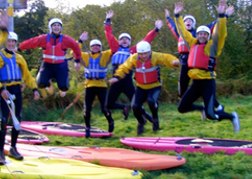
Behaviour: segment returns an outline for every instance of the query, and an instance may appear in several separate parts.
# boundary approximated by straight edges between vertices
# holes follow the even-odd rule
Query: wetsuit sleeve
[[[63,49],[67,49],[69,48],[73,51],[74,59],[75,57],[75,62],[80,62],[81,56],[81,50],[78,43],[72,38],[69,36],[65,35],[63,36],[62,47]]]
[[[159,30],[155,28],[155,29],[152,30],[148,32],[146,36],[145,36],[143,40],[149,42],[150,43],[154,40],[157,35],[159,31]]]
[[[168,28],[171,32],[174,38],[178,41],[179,37],[179,34],[177,30],[176,25],[172,18],[170,17],[166,17],[166,23],[168,27]]]
[[[176,61],[179,63],[179,60],[177,59],[178,58],[170,54],[165,53],[153,52],[152,54],[152,58],[154,58],[158,65],[162,65],[164,66],[173,68],[174,66],[173,67],[173,62]]]
[[[40,47],[45,48],[46,46],[46,34],[44,34],[42,35],[28,39],[29,40],[26,40],[19,44],[19,49],[22,50],[32,49]]]
[[[126,74],[130,73],[130,72],[134,67],[136,63],[136,59],[135,59],[137,54],[133,54],[135,55],[132,55],[121,65],[119,67],[116,71],[114,75],[114,77],[119,78],[117,79],[121,79],[124,78]]]
[[[224,47],[226,36],[227,38],[227,28],[226,24],[227,20],[225,16],[224,15],[220,17],[219,16],[218,21],[216,25],[216,28],[213,33],[213,43],[217,43],[217,58],[221,54]],[[217,41],[217,42],[214,41],[218,40]]]
[[[111,49],[112,53],[114,53],[118,50],[119,46],[118,40],[116,38],[113,34],[112,29],[112,27],[110,21],[109,22],[106,21],[105,25],[104,23],[104,30],[105,36],[109,45],[110,49]]]
[[[159,31],[159,29],[155,28],[153,30],[149,31],[146,35],[146,36],[141,40],[146,41],[150,43],[152,42],[157,35]],[[136,45],[135,45],[130,48],[130,52],[133,54],[134,53],[136,53]]]

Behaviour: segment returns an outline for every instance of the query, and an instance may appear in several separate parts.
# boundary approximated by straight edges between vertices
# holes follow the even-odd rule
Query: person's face
[[[148,60],[150,56],[150,52],[146,52],[142,53],[138,53],[138,58],[143,61],[147,61]]]
[[[129,47],[131,42],[127,37],[124,37],[119,40],[119,45],[123,47]]]
[[[191,30],[193,27],[193,20],[189,18],[187,18],[184,22],[185,25],[187,30]]]
[[[101,46],[96,44],[94,45],[92,45],[91,48],[91,52],[96,53],[100,52],[101,50]]]
[[[17,44],[16,40],[10,39],[8,39],[6,43],[6,48],[10,51],[15,51],[16,49],[16,44]]]
[[[201,31],[197,33],[197,38],[200,44],[201,43],[205,43],[209,40],[208,39],[209,34],[207,32]]]
[[[62,28],[61,24],[56,22],[57,23],[53,23],[51,27],[52,28],[52,32],[57,35],[61,33],[62,29]]]

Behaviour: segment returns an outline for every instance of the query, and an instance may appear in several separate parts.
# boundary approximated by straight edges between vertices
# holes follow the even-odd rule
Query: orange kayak
[[[77,146],[79,147],[73,146],[43,146],[24,144],[17,144],[18,151],[25,156],[47,157],[52,158],[56,158],[75,159],[102,165],[105,166],[123,168],[138,170],[158,170],[171,168],[176,167],[183,165],[186,161],[184,157],[178,156],[173,156],[153,154],[145,153],[131,150],[127,149],[118,148],[100,147],[83,147]],[[9,151],[9,146],[5,145],[6,152]]]

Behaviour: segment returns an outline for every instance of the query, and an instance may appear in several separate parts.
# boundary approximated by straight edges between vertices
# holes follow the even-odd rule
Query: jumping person
[[[190,50],[188,60],[188,65],[189,69],[188,74],[191,79],[192,79],[192,83],[183,96],[179,104],[178,109],[179,112],[183,113],[191,111],[198,110],[202,111],[204,108],[207,118],[220,121],[224,119],[228,119],[232,122],[235,133],[240,130],[240,124],[238,114],[235,112],[229,114],[224,111],[214,111],[214,103],[216,90],[216,86],[215,82],[216,74],[214,70],[215,64],[215,60],[221,53],[224,46],[225,39],[227,35],[226,20],[225,11],[227,6],[225,1],[221,0],[217,8],[219,16],[213,32],[213,37],[214,38],[210,39],[211,34],[210,29],[206,26],[199,26],[196,31],[196,38],[192,36],[190,32],[187,31],[182,19],[179,14],[183,9],[183,3],[176,3],[174,11],[175,15],[175,21],[180,33],[184,40],[189,44]],[[204,102],[204,106],[197,105],[193,103],[200,97],[203,97]],[[213,49],[216,51],[213,54]]]
[[[15,101],[14,99],[15,109],[15,114],[18,120],[21,121],[22,101],[22,92],[21,90],[23,82],[27,86],[33,89],[34,99],[38,100],[40,97],[39,93],[37,89],[37,85],[29,70],[25,59],[19,54],[15,52],[18,39],[17,34],[13,32],[9,32],[8,39],[6,43],[5,48],[0,51],[0,87],[1,101],[0,99],[1,106],[1,110],[2,114],[0,127],[0,164],[5,164],[4,146],[7,127],[7,122],[10,112],[6,102],[10,97],[10,95],[15,95]],[[18,160],[22,160],[23,156],[18,152],[16,146],[17,140],[19,133],[14,127],[12,127],[11,136],[11,147],[9,152],[9,156]]]
[[[72,49],[74,53],[75,63],[76,70],[79,70],[80,66],[81,51],[78,44],[74,39],[67,35],[62,35],[62,28],[63,24],[61,20],[57,18],[52,18],[49,22],[48,26],[50,33],[41,35],[24,41],[19,45],[19,49],[22,50],[31,49],[41,47],[43,50],[43,61],[37,76],[37,83],[39,88],[45,88],[50,87],[50,83],[51,79],[55,79],[59,88],[61,92],[61,96],[64,97],[66,92],[69,88],[69,82],[68,75],[69,71],[68,66],[68,62],[66,59],[66,52],[68,49]]]
[[[152,51],[150,43],[146,41],[141,41],[136,45],[136,49],[137,53],[136,53],[131,56],[121,65],[119,67],[116,71],[113,78],[108,81],[112,84],[122,79],[134,69],[135,69],[135,74],[136,88],[133,99],[132,104],[133,111],[134,115],[138,121],[137,134],[140,135],[144,132],[145,121],[143,117],[142,110],[143,103],[147,100],[150,109],[152,114],[153,122],[153,131],[159,130],[158,105],[158,98],[160,94],[161,89],[160,70],[160,66],[165,65],[163,66],[170,67],[179,67],[179,60],[175,56],[168,54],[156,52]]]
[[[170,13],[168,9],[165,9],[165,14],[167,25],[172,34],[178,42],[177,46],[178,46],[179,59],[180,61],[181,66],[179,80],[178,85],[178,89],[179,95],[181,98],[188,87],[190,79],[187,74],[188,72],[188,67],[187,63],[189,52],[188,46],[181,36],[179,34],[174,21],[173,20],[170,16]],[[196,35],[196,28],[195,30],[196,23],[196,19],[191,15],[185,15],[183,19],[184,22],[187,30],[195,37]]]
[[[106,13],[105,28],[105,32],[106,38],[111,49],[116,47],[117,51],[112,57],[113,74],[114,74],[117,68],[126,61],[127,58],[132,54],[136,53],[136,46],[131,46],[131,38],[130,34],[126,33],[121,33],[118,38],[118,39],[114,36],[112,32],[111,19],[114,15],[113,11],[109,11]],[[133,83],[132,76],[132,70],[131,72],[127,74],[124,78],[117,83],[111,85],[109,89],[107,100],[107,107],[110,109],[122,109],[123,111],[124,119],[128,119],[129,109],[129,105],[127,105],[116,102],[120,94],[124,93],[127,97],[129,101],[131,101],[135,91],[135,87]],[[144,38],[143,40],[148,42],[151,43],[154,39],[163,25],[163,23],[160,19],[155,22],[155,28],[148,33]],[[152,119],[150,115],[143,109],[143,117],[148,120],[152,122]]]
[[[97,39],[90,40],[90,52],[82,52],[82,60],[81,62],[84,66],[85,70],[84,74],[85,78],[85,90],[84,113],[84,117],[86,128],[86,137],[90,137],[90,133],[91,123],[90,125],[91,115],[92,105],[95,98],[97,96],[99,100],[102,112],[106,118],[108,122],[108,132],[113,132],[114,128],[114,121],[112,117],[111,113],[105,106],[106,97],[107,93],[107,83],[106,81],[107,67],[111,59],[111,55],[118,49],[113,49],[102,51],[102,45],[101,41]],[[88,32],[83,32],[79,40],[80,44],[88,39]]]
[[[178,42],[178,48],[179,58],[181,66],[179,80],[178,85],[178,89],[179,97],[181,98],[187,89],[189,85],[190,79],[188,75],[188,62],[189,50],[188,45],[179,34],[174,21],[173,20],[170,16],[170,13],[168,9],[165,9],[165,14],[167,25],[174,37]],[[196,37],[196,19],[191,15],[185,15],[183,19],[186,29],[194,36],[192,37]],[[220,110],[218,111],[224,110],[222,105],[216,100],[215,100],[214,104],[217,111]],[[214,25],[215,25],[216,21],[214,21],[207,25],[210,29],[213,29]],[[205,119],[205,114],[203,111],[202,118],[203,119]]]

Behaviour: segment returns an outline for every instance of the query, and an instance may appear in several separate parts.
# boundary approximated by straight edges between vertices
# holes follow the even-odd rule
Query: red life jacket
[[[59,41],[56,45],[52,45],[50,41],[50,34],[48,34],[47,37],[46,49],[44,50],[43,51],[43,60],[48,63],[52,63],[56,64],[63,63],[65,60],[65,52],[66,51],[62,50],[62,43],[63,35],[60,35],[59,40]]]
[[[135,76],[135,80],[140,84],[147,84],[154,83],[159,81],[159,73],[160,69],[159,66],[154,66],[151,64],[151,60],[150,59],[144,62],[139,61],[141,60],[137,60],[136,67]]]
[[[189,53],[188,47],[186,43],[181,36],[180,36],[178,40],[178,52],[181,53]]]
[[[206,44],[197,44],[193,45],[190,49],[190,51],[188,59],[188,67],[191,68],[208,69],[209,60],[209,56],[205,55],[204,51],[205,45]]]

